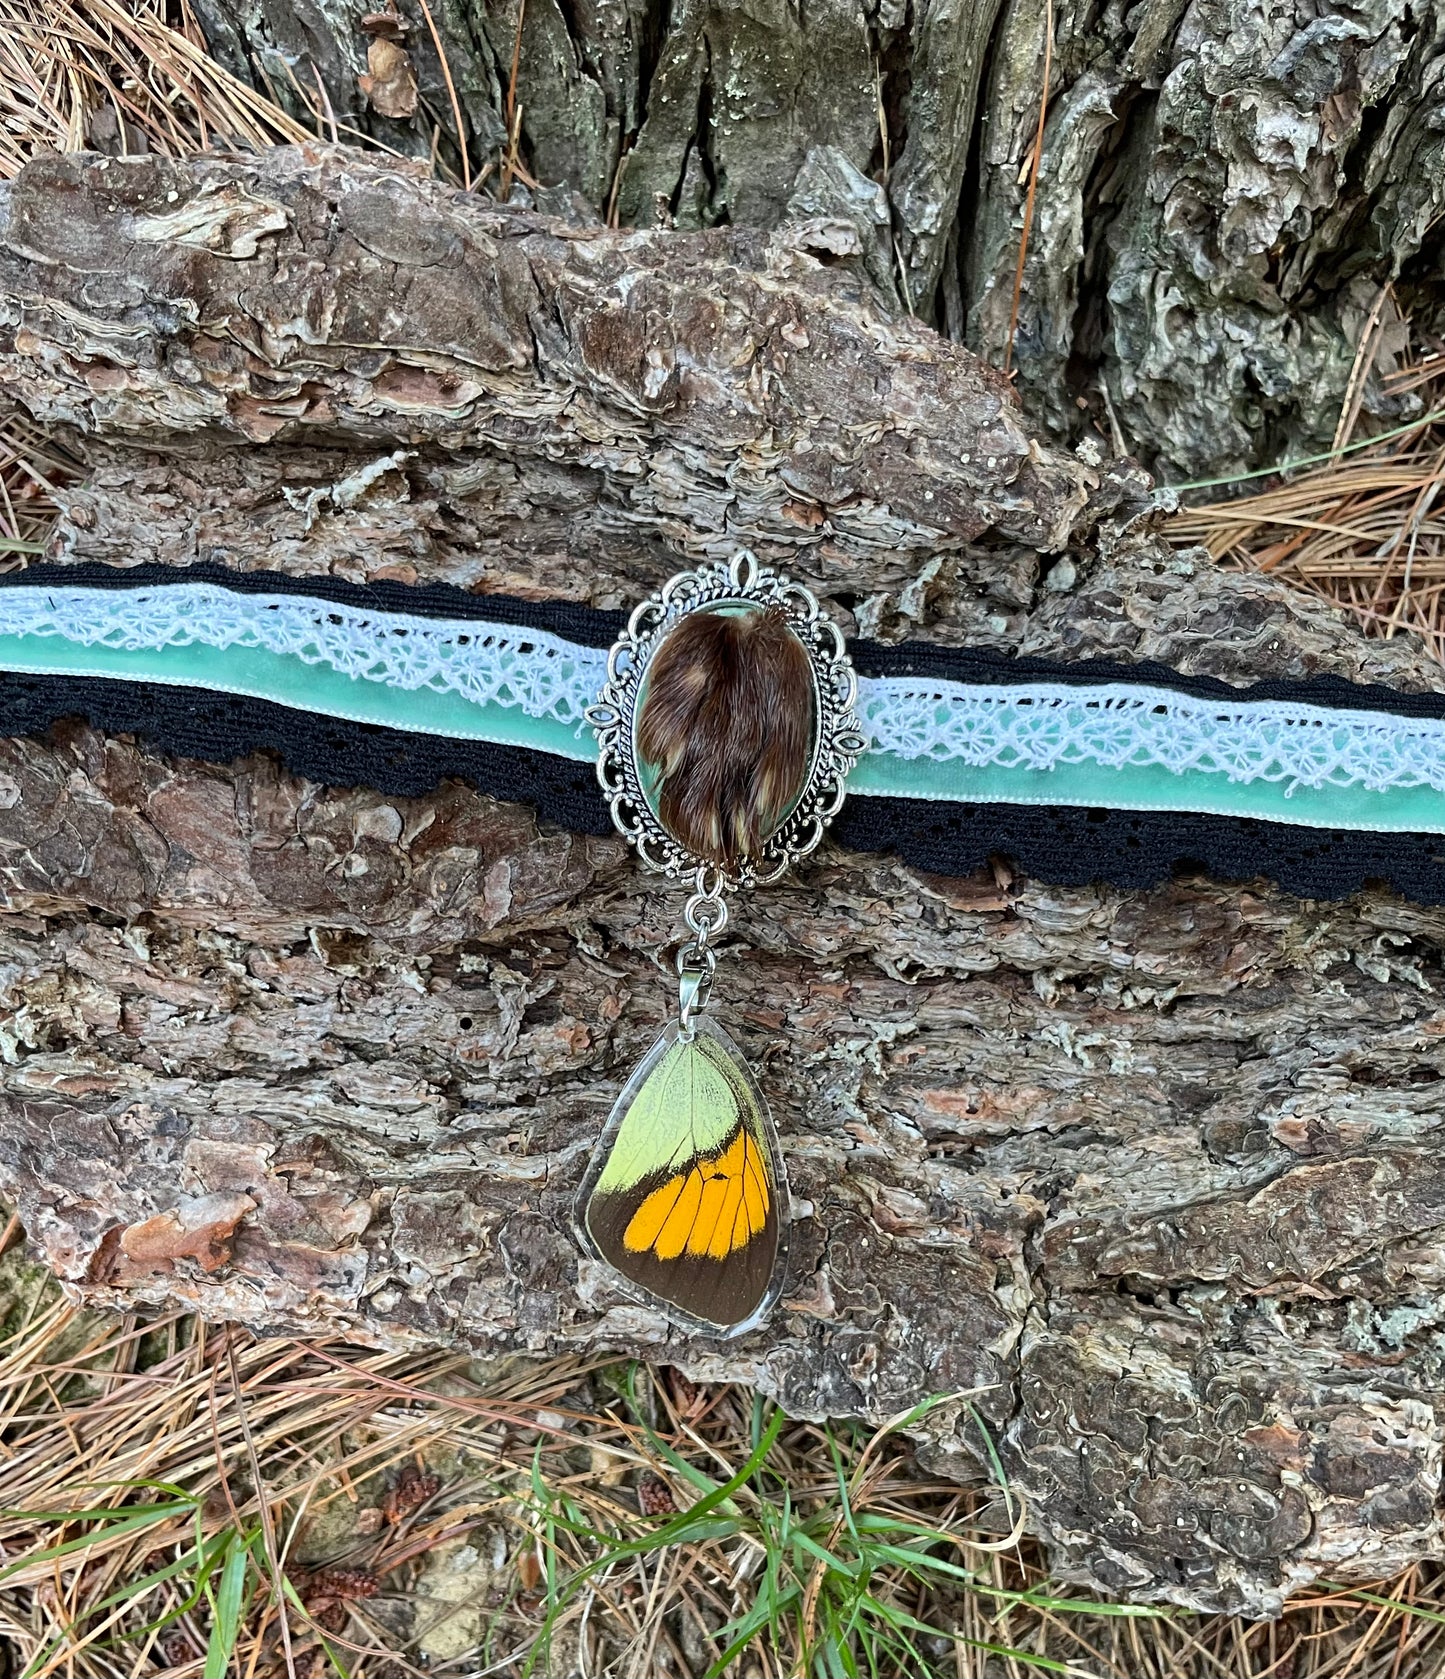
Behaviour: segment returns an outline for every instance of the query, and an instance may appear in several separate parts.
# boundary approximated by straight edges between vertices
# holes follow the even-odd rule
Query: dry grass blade
[[[1131,1617],[1050,1589],[1037,1552],[999,1538],[1009,1519],[998,1487],[964,1488],[920,1477],[900,1436],[787,1422],[742,1388],[695,1386],[679,1373],[551,1360],[482,1377],[462,1357],[250,1338],[178,1314],[147,1321],[79,1312],[14,1248],[0,1262],[0,1628],[17,1674],[70,1679],[220,1679],[225,1673],[277,1679],[288,1670],[274,1576],[287,1606],[295,1672],[316,1679],[333,1670],[366,1679],[422,1675],[722,1675],[810,1679],[845,1670],[922,1679],[1018,1679],[1043,1673],[1098,1679],[1323,1679],[1327,1675],[1427,1679],[1445,1670],[1445,1575],[1424,1565],[1385,1589],[1325,1589],[1303,1597],[1282,1622],[1257,1627],[1226,1617]]]
[[[1264,572],[1348,608],[1368,634],[1389,637],[1406,628],[1419,632],[1436,657],[1445,663],[1445,420],[1445,357],[1433,352],[1403,371],[1391,387],[1418,391],[1423,403],[1422,421],[1369,445],[1324,462],[1256,493],[1187,506],[1170,522],[1170,535],[1179,543],[1200,543],[1223,564]]]
[[[440,64],[451,110],[462,171],[462,186],[467,192],[473,188],[467,142],[467,132],[444,44],[426,0],[418,0]]]

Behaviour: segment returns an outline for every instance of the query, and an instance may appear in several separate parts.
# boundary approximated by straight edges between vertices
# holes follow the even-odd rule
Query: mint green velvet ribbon
[[[1445,796],[1429,787],[1289,786],[1281,782],[1232,780],[1223,771],[1194,769],[1178,772],[1159,765],[1110,766],[1091,761],[1062,763],[1046,770],[1020,765],[979,765],[871,750],[849,777],[849,794],[953,802],[1098,807],[1114,810],[1173,811],[1249,817],[1293,825],[1381,832],[1445,832]],[[406,731],[531,749],[575,760],[591,761],[596,751],[589,727],[529,715],[519,706],[475,702],[453,692],[403,688],[360,678],[290,655],[240,645],[218,650],[198,643],[151,650],[75,645],[60,636],[0,634],[0,669],[24,673],[152,682],[247,696],[314,713]]]

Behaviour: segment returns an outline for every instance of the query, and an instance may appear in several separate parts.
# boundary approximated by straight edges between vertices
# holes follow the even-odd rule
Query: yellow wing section
[[[624,1246],[631,1253],[653,1252],[659,1260],[670,1261],[684,1254],[721,1260],[744,1246],[765,1228],[770,1202],[767,1174],[759,1148],[745,1125],[740,1127],[727,1147],[715,1155],[694,1161],[688,1170],[676,1174],[646,1196],[630,1220],[623,1235]]]

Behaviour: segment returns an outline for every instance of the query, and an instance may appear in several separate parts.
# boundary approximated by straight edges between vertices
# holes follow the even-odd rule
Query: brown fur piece
[[[684,619],[668,635],[652,660],[638,733],[640,755],[659,771],[659,816],[670,833],[695,854],[730,870],[745,858],[756,858],[801,795],[810,767],[815,719],[812,681],[808,653],[779,610],[729,614],[702,610]]]

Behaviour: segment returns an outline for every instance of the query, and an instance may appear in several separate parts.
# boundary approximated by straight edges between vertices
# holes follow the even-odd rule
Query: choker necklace
[[[1154,886],[1181,869],[1239,881],[1265,876],[1302,897],[1339,898],[1378,880],[1421,904],[1445,903],[1445,694],[1407,692],[1326,676],[1235,685],[1150,663],[1033,658],[934,643],[849,643],[859,682],[857,709],[867,744],[831,833],[851,850],[887,851],[940,876],[966,875],[1005,855],[1025,874],[1054,885]],[[40,564],[0,576],[0,719],[10,735],[40,736],[59,718],[83,717],[100,731],[134,734],[159,751],[223,764],[264,749],[313,782],[418,797],[453,777],[578,833],[611,833],[613,818],[594,772],[598,745],[585,714],[607,680],[607,651],[625,628],[625,616],[568,603],[471,594],[450,586],[351,582],[204,566],[117,566]]]

